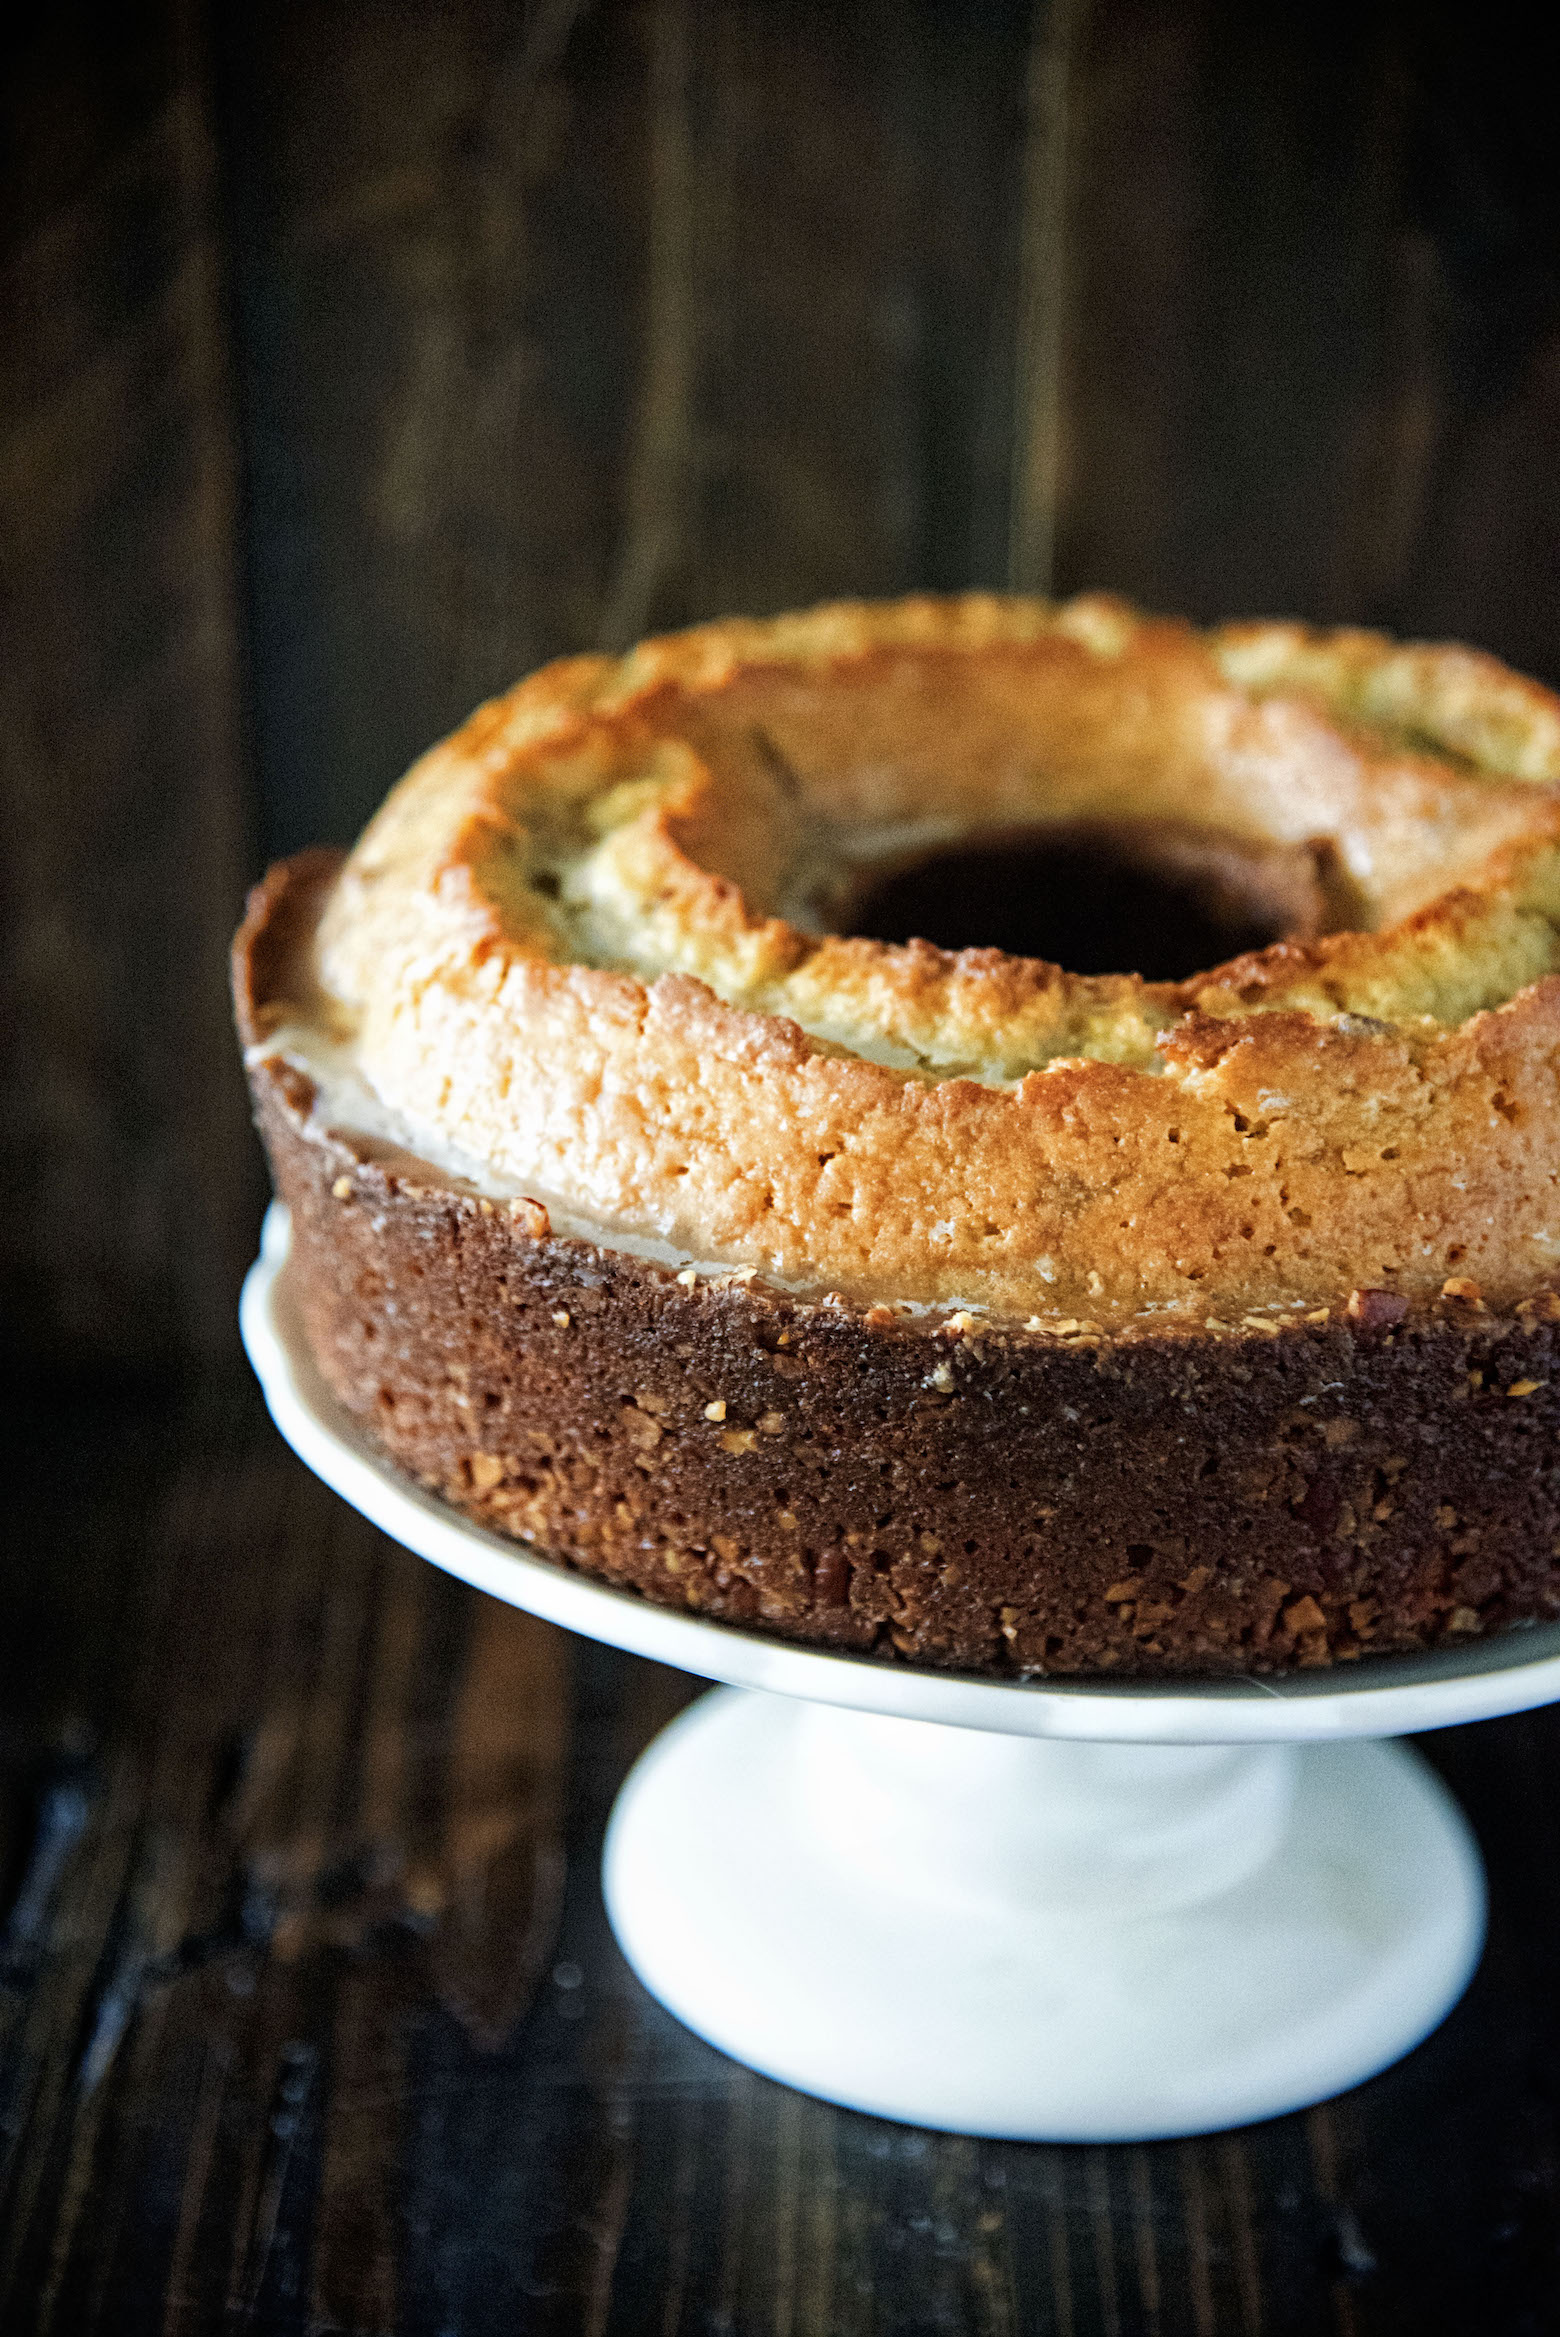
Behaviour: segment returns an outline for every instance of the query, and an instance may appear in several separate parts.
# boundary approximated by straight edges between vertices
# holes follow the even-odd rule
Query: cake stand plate
[[[647,1986],[689,2026],[753,2067],[851,2108],[991,2137],[1121,2141],[1197,2132],[1299,2108],[1383,2069],[1433,2028],[1463,1991],[1483,1944],[1483,1875],[1466,1821],[1430,1771],[1404,1747],[1363,1741],[1527,1709],[1560,1697],[1560,1626],[1520,1632],[1455,1651],[1270,1680],[1005,1682],[820,1651],[651,1604],[539,1558],[476,1526],[393,1469],[335,1401],[312,1362],[285,1273],[288,1219],[274,1207],[242,1300],[242,1335],[278,1428],[310,1467],[387,1533],[464,1581],[568,1628],[744,1691],[702,1699],[650,1746],[621,1791],[604,1854],[607,1903],[621,1946]]]

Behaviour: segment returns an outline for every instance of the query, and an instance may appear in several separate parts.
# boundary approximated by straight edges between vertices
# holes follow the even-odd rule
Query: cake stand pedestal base
[[[1473,1973],[1484,1929],[1482,1872],[1465,1821],[1429,1771],[1400,1745],[1369,1741],[1536,1708],[1560,1697],[1560,1624],[1469,1639],[1431,1651],[1260,1680],[981,1679],[807,1646],[658,1605],[532,1555],[475,1525],[396,1471],[334,1399],[314,1363],[286,1271],[288,1220],[274,1208],[243,1296],[243,1335],[277,1424],[305,1461],[383,1530],[468,1583],[556,1623],[746,1692],[707,1697],[655,1743],[625,1785],[608,1838],[605,1881],[617,1934],[643,1980],[688,2026],[751,2065],[826,2098],[897,2119],[990,2136],[1066,2140],[1148,2140],[1296,2110],[1381,2070],[1436,2026]]]
[[[613,1816],[604,1863],[608,1910],[627,1957],[648,1988],[694,2031],[763,2073],[856,2110],[973,2135],[1058,2141],[1126,2141],[1207,2131],[1295,2110],[1360,2081],[1395,2060],[1438,2023],[1465,1988],[1483,1943],[1484,1893],[1479,1858],[1462,1815],[1425,1764],[1399,1744],[1122,1745],[1006,1737],[723,1689],[700,1700],[655,1742],[627,1780]]]

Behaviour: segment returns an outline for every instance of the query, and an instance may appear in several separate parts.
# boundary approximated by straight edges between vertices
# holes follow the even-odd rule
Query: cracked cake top
[[[1476,652],[1272,623],[1197,632],[1096,595],[1064,605],[972,594],[707,625],[612,657],[562,659],[480,710],[401,781],[331,883],[290,978],[247,1032],[255,1047],[344,1065],[409,1151],[456,1163],[487,1191],[534,1195],[600,1228],[861,1302],[977,1308],[1005,1318],[1238,1320],[1334,1302],[1361,1286],[1422,1298],[1456,1277],[1509,1296],[1560,1266],[1560,700]],[[900,871],[954,853],[1082,838],[1176,875],[1277,937],[1178,981],[1072,972],[1035,957],[852,935],[865,901]]]

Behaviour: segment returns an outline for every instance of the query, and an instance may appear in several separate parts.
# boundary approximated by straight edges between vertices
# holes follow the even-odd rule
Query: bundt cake
[[[1096,595],[1063,605],[977,594],[721,624],[544,668],[419,761],[347,856],[302,854],[258,887],[234,951],[238,1010],[259,1120],[293,1224],[293,1274],[313,1350],[334,1391],[396,1462],[476,1518],[575,1568],[705,1614],[835,1645],[987,1672],[1241,1672],[1411,1649],[1560,1612],[1560,699],[1476,652],[1263,622],[1201,633]]]

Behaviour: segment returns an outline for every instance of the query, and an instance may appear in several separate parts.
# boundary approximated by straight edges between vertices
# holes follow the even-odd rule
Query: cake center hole
[[[1137,973],[1150,980],[1178,980],[1285,937],[1306,938],[1335,925],[1323,852],[1316,845],[1263,847],[1193,829],[1086,829],[945,853],[876,882],[857,903],[848,924],[854,934],[895,943],[920,938],[949,950],[982,947],[1049,961],[1077,974]]]

